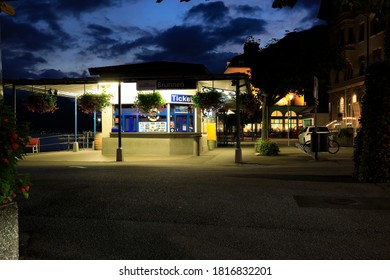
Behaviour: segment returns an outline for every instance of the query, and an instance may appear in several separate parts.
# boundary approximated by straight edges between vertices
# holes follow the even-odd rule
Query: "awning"
[[[4,87],[13,89],[15,87],[16,90],[21,90],[31,92],[36,92],[47,93],[48,89],[57,90],[59,96],[74,97],[82,94],[86,92],[92,92],[97,91],[98,87],[99,80],[96,78],[65,78],[61,79],[39,79],[35,80],[31,79],[5,80]]]

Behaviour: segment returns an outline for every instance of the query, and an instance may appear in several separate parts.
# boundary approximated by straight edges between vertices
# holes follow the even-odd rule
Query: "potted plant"
[[[18,211],[16,200],[18,196],[28,198],[30,189],[30,185],[28,176],[21,176],[17,173],[16,166],[18,161],[24,157],[25,153],[25,147],[28,142],[27,127],[16,125],[14,115],[10,109],[0,100],[0,226],[0,259],[18,259],[19,254]]]
[[[164,107],[166,103],[159,92],[155,91],[147,93],[139,92],[135,100],[134,105],[138,108],[140,112],[145,114],[150,112],[151,110],[155,109],[159,110],[163,108]]]
[[[216,110],[220,109],[223,105],[224,103],[222,95],[222,93],[214,89],[210,89],[210,90],[202,92],[198,92],[193,96],[192,100],[194,104],[195,107],[204,110],[204,109],[209,110]]]
[[[88,114],[93,113],[97,111],[101,111],[106,107],[110,106],[110,99],[113,96],[104,92],[100,94],[95,94],[86,92],[78,98],[78,105],[82,112],[86,114]]]
[[[270,156],[275,156],[279,154],[279,151],[280,153],[279,147],[276,142],[272,141],[268,138],[264,139],[260,138],[257,142],[255,146],[256,152],[257,155]]]
[[[36,92],[29,95],[26,100],[25,105],[29,111],[33,112],[44,113],[52,113],[58,109],[57,106],[57,99],[52,90],[50,88],[47,93],[42,93]],[[55,94],[58,91],[54,91]]]

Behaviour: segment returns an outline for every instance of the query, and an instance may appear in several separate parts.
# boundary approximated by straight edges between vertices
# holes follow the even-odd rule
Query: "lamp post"
[[[291,92],[288,96],[288,132],[287,130],[288,138],[288,146],[290,146],[290,125],[291,113],[290,108],[291,104],[291,100],[292,100],[294,96]]]

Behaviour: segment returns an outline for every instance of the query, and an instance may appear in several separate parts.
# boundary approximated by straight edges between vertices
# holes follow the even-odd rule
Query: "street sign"
[[[13,7],[10,5],[2,1],[1,2],[0,7],[1,11],[2,11],[12,16],[15,15],[15,11]]]

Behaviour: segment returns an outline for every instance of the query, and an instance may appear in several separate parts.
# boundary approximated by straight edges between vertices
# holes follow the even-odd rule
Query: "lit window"
[[[341,97],[340,100],[339,107],[339,111],[340,113],[344,113],[344,103],[345,105],[344,101],[344,97]]]

